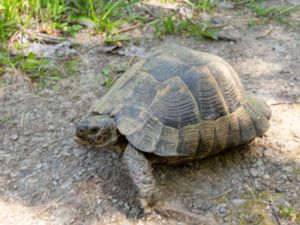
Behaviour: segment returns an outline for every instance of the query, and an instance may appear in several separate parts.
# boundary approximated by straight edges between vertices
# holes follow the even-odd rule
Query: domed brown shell
[[[115,116],[117,126],[120,132],[125,135],[130,143],[141,151],[153,153],[162,156],[192,156],[203,157],[217,153],[229,147],[233,147],[250,141],[257,136],[261,136],[268,130],[271,111],[264,101],[247,95],[235,71],[229,64],[219,57],[206,53],[200,52],[183,47],[175,46],[169,48],[165,48],[140,61],[130,69],[116,82],[108,93],[90,109],[101,114],[109,114]]]

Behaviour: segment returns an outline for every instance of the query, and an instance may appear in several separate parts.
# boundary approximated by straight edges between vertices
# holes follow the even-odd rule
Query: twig
[[[209,26],[209,28],[215,29],[222,28],[226,27],[229,23],[225,23],[221,24],[218,24]]]
[[[247,188],[250,194],[255,201],[257,201],[257,199],[253,192],[249,186],[250,185],[246,184],[246,188]]]
[[[156,18],[156,15],[153,13],[152,13],[147,7],[144,11],[149,14],[152,18]]]
[[[112,84],[114,84],[116,80],[118,80],[121,76],[123,74],[119,74],[115,76],[112,80]]]
[[[139,23],[134,25],[133,25],[119,30],[114,33],[114,34],[118,34],[127,32],[135,29],[139,27],[140,26],[142,25]]]
[[[20,126],[20,130],[22,130],[24,123],[24,113],[25,115],[24,111],[21,116]]]
[[[54,102],[55,100],[56,99],[52,99],[40,96],[32,94],[27,94],[26,97],[31,98],[36,98],[46,101]]]
[[[64,198],[64,195],[62,195],[62,196],[53,201],[46,207],[38,212],[38,216],[39,215],[45,212],[46,211],[55,204],[57,203]]]
[[[197,224],[217,225],[218,224],[215,220],[211,219],[206,216],[198,215],[200,214],[193,213],[187,210],[182,207],[176,205],[175,207],[170,205],[166,205],[168,206],[165,206],[161,209],[159,209],[155,208],[154,211],[159,214],[164,214],[164,212],[166,213],[171,212],[183,215],[184,216],[186,216],[197,221]]]
[[[33,177],[41,172],[42,171],[37,171],[32,174],[23,178],[22,177],[22,181],[25,181],[32,177]]]
[[[24,32],[28,34],[41,41],[44,41],[48,43],[55,44],[59,43],[66,40],[66,38],[58,37],[53,36],[37,32],[26,30],[24,28]]]
[[[232,42],[236,42],[239,40],[233,37],[229,37],[222,35],[217,35],[217,40],[225,41]]]
[[[238,7],[248,3],[250,2],[250,0],[247,0],[233,4],[234,7]]]
[[[266,201],[258,200],[255,196],[253,192],[247,183],[246,186],[251,195],[255,202],[268,205],[271,207],[272,213],[274,216],[276,220],[277,224],[278,225],[282,225],[280,221],[280,219],[277,213],[272,200],[271,198],[269,201]]]
[[[300,104],[300,102],[296,101],[297,102],[277,102],[269,104],[270,105],[287,105]]]
[[[281,221],[280,220],[279,216],[274,206],[273,201],[271,198],[269,202],[270,208],[271,206],[272,213],[274,216],[277,223],[277,225],[282,225]]]
[[[230,188],[230,189],[214,197],[206,199],[208,200],[212,200],[220,198],[229,193],[234,189],[232,188]]]
[[[27,29],[25,29],[21,26],[18,26],[18,28],[28,35],[31,36],[32,36],[37,39],[45,41],[51,43],[61,43],[59,42],[63,41],[67,39],[62,37],[57,37],[45,34],[39,32],[31,31]]]
[[[131,66],[136,57],[137,56],[133,56],[127,64],[128,67]]]
[[[257,36],[256,39],[264,38],[265,37],[271,33],[273,29],[273,27],[271,26],[268,31],[263,34]]]

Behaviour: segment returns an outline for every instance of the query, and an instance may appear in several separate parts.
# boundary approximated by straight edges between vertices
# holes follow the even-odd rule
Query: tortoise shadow
[[[252,186],[254,182],[248,169],[258,156],[262,156],[263,152],[263,147],[258,147],[251,143],[239,147],[228,149],[225,151],[203,159],[190,161],[186,163],[178,165],[160,165],[158,164],[153,166],[153,172],[158,185],[158,190],[159,200],[158,205],[167,205],[173,202],[180,202],[188,208],[189,201],[195,197],[192,196],[197,196],[197,201],[201,201],[205,203],[199,210],[203,213],[208,213],[214,203],[213,201],[206,201],[230,189],[237,191],[241,185],[246,183]],[[118,152],[118,156],[112,166],[100,167],[97,174],[101,177],[101,174],[108,174],[103,189],[104,193],[118,211],[130,218],[139,218],[144,216],[143,211],[138,201],[137,192],[122,163],[122,153]],[[240,171],[237,176],[237,171]]]

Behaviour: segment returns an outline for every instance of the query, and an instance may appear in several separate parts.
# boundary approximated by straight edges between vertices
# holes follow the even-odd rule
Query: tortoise
[[[191,160],[199,159],[216,154],[226,149],[247,143],[257,137],[261,137],[268,130],[271,113],[270,109],[264,100],[250,96],[246,93],[237,74],[231,66],[218,56],[193,50],[183,46],[171,46],[157,51],[133,65],[122,77],[118,79],[109,91],[100,100],[96,101],[89,111],[76,125],[76,138],[79,142],[97,147],[103,147],[116,144],[124,136],[128,142],[122,157],[131,178],[139,193],[141,203],[144,209],[154,205],[156,197],[156,191],[155,180],[152,173],[152,163],[180,163]]]

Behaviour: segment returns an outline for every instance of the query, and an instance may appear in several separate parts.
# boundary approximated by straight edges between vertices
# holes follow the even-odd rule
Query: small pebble
[[[284,188],[279,186],[277,186],[276,188],[275,186],[275,191],[279,193],[280,193],[284,192]]]
[[[237,206],[239,206],[245,204],[247,202],[246,199],[232,199],[232,203]]]
[[[259,175],[260,171],[259,170],[255,168],[251,168],[250,170],[250,174],[254,177],[257,177]]]
[[[256,165],[260,167],[261,165],[262,167],[264,163],[263,162],[261,159],[258,159],[256,163]]]
[[[19,138],[17,134],[15,134],[11,136],[11,138],[14,142],[15,141]]]
[[[279,177],[285,181],[289,179],[288,178],[285,174],[283,174]]]
[[[262,177],[265,179],[270,179],[270,175],[266,174],[265,173]]]
[[[54,131],[55,129],[56,128],[52,125],[49,125],[48,130],[50,131]]]
[[[217,206],[219,207],[217,207],[220,214],[226,215],[228,211],[228,208],[226,204],[224,203],[221,204]]]

